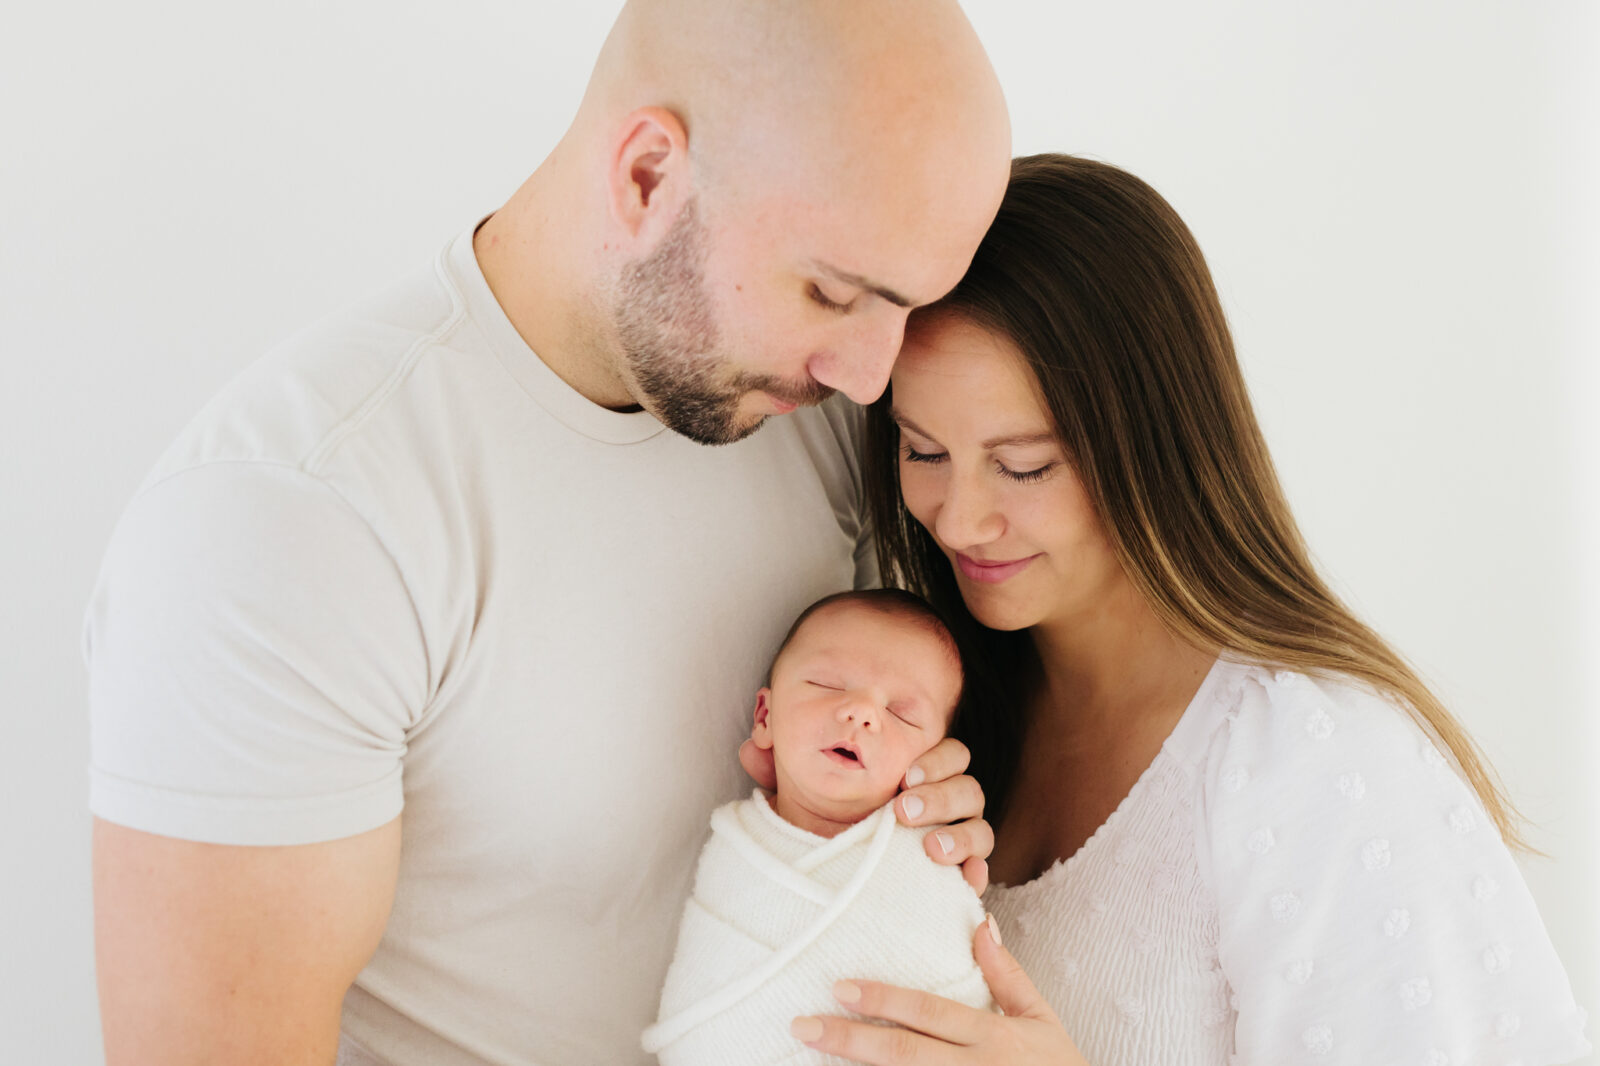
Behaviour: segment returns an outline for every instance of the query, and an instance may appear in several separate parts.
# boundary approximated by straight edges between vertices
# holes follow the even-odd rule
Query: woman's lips
[[[980,562],[958,552],[956,556],[958,565],[962,573],[970,580],[986,583],[1000,583],[1020,572],[1038,557],[1040,553],[1016,560],[991,562]]]

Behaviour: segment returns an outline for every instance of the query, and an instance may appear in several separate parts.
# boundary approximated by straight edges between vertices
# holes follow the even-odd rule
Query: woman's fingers
[[[1054,1013],[1015,958],[1002,946],[995,920],[991,914],[979,928],[974,938],[974,954],[997,1004],[1007,1017],[1032,1019],[1060,1026]]]
[[[962,863],[961,869],[963,877],[972,888],[975,893],[981,897],[985,893],[989,883],[989,873],[986,859],[974,855]]]
[[[993,1014],[926,992],[876,982],[843,980],[835,983],[832,993],[842,1005],[856,1013],[896,1023],[905,1028],[952,1044],[970,1045],[979,1041],[994,1020]]]
[[[927,834],[924,839],[924,847],[929,856],[941,864],[963,864],[964,872],[969,859],[985,860],[992,851],[995,843],[992,827],[984,819],[972,819],[966,821],[940,827]],[[975,885],[975,889],[981,893],[982,889]],[[986,862],[984,874],[986,884]]]
[[[817,1050],[871,1066],[930,1066],[953,1061],[952,1051],[978,1043],[997,1016],[929,993],[873,982],[838,981],[833,993],[842,1005],[855,1013],[895,1023],[890,1027],[830,1016],[794,1019],[791,1034]]]
[[[962,775],[905,790],[895,803],[899,819],[903,824],[912,826],[946,824],[982,816],[984,801],[983,792],[976,779],[968,775]]]
[[[940,1060],[934,1056],[940,1048],[931,1038],[905,1029],[880,1026],[833,1016],[796,1018],[791,1025],[791,1035],[808,1046],[828,1054],[870,1066],[936,1066]]]
[[[903,792],[896,802],[897,817],[904,824],[912,826],[933,825],[940,827],[924,838],[925,851],[937,862],[948,865],[961,864],[963,876],[980,896],[988,885],[987,857],[994,848],[993,829],[980,817],[984,801],[982,789],[974,778],[964,774],[916,787]],[[965,748],[961,747],[959,755],[965,760]]]
[[[970,762],[970,753],[966,746],[954,738],[946,737],[916,760],[908,771],[903,784],[908,789],[925,783],[941,781],[964,773]]]

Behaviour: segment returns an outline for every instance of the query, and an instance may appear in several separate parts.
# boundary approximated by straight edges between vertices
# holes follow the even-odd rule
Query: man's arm
[[[268,1066],[331,1066],[336,1057],[342,997],[379,942],[394,898],[401,838],[399,817],[374,830],[324,843],[270,847],[204,844],[153,835],[96,819],[93,836],[96,961],[107,1066]]]

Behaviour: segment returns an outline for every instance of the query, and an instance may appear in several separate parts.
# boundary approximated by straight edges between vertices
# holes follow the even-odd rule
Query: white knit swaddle
[[[991,1007],[990,994],[972,954],[972,940],[985,912],[957,868],[935,865],[922,850],[927,830],[899,827],[889,805],[829,840],[784,822],[758,790],[750,799],[728,804],[712,814],[712,836],[702,852],[663,991],[659,1022],[644,1032],[641,1045],[665,1066],[796,1066],[845,1062],[804,1047],[788,1034],[795,1016],[845,1013],[830,994],[833,982],[848,977],[923,989],[982,1009]]]

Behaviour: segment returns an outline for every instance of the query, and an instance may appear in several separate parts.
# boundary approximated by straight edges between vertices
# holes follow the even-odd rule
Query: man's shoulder
[[[165,452],[148,478],[147,485],[190,467],[219,462],[262,462],[305,469],[314,465],[336,437],[354,427],[367,414],[393,397],[396,386],[430,345],[447,341],[460,318],[458,306],[433,270],[419,272],[371,296],[334,311],[275,346],[241,372],[207,403]]]

